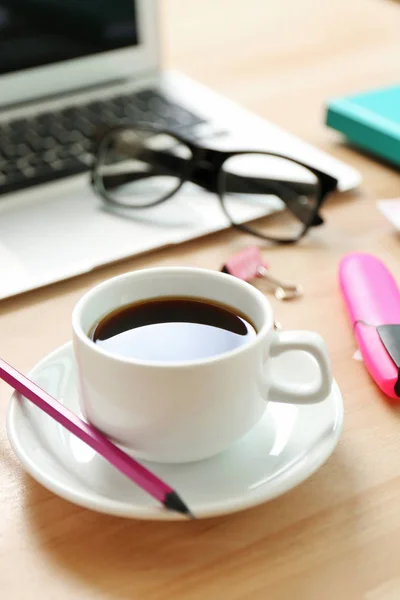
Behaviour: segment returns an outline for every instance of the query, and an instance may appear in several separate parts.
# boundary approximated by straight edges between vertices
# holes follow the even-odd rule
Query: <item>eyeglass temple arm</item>
[[[160,175],[160,170],[155,171],[149,171],[141,173],[123,173],[107,176],[103,176],[104,187],[109,190],[115,187],[151,177],[155,175]],[[309,211],[304,211],[298,201],[299,196],[297,194],[295,199],[282,198],[288,208],[299,220],[305,224],[309,224]],[[311,223],[314,227],[323,223],[322,218],[316,213]],[[279,196],[283,196],[282,192]]]
[[[290,185],[292,191],[300,195],[315,193],[315,185],[306,182],[280,179],[256,178],[251,178],[252,184],[260,189],[249,189],[249,177],[226,173],[226,191],[232,193],[258,194],[263,193],[277,193],[276,185]],[[190,160],[161,151],[149,150],[147,149],[135,154],[131,157],[140,160],[146,160],[152,167],[163,168],[165,174],[184,174],[189,164]],[[210,166],[196,165],[189,175],[188,180],[209,191],[215,191],[216,184],[215,179],[215,169],[210,162]],[[119,173],[103,176],[104,182],[113,187],[152,176],[160,172],[152,170],[139,173]],[[124,150],[127,154],[128,144],[124,145]]]
[[[111,190],[123,185],[146,179],[161,174],[159,169],[156,171],[153,170],[149,171],[135,173],[130,171],[128,172],[123,172],[112,174],[107,175],[103,175],[103,184],[106,190]]]
[[[166,174],[180,175],[184,178],[209,191],[215,192],[217,185],[215,174],[216,170],[212,163],[204,161],[203,164],[197,165],[187,173],[188,167],[190,167],[190,160],[166,152],[147,149],[132,148],[131,144],[123,144],[123,149],[126,154],[131,154],[133,158],[149,163],[155,169],[138,173],[119,173],[103,176],[104,187],[108,190],[118,186],[150,177],[155,175]],[[306,182],[263,178],[251,178],[229,173],[225,173],[225,190],[231,193],[254,194],[269,194],[277,196],[285,203],[290,212],[305,224],[310,224],[310,208],[307,204],[303,205],[299,202],[299,197],[309,194],[315,194],[315,186]],[[317,213],[312,220],[311,225],[316,226],[323,223],[322,219]],[[120,152],[122,144],[117,148]]]

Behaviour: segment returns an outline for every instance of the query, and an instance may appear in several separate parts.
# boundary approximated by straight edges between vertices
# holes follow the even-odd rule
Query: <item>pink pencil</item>
[[[145,491],[161,503],[169,510],[175,511],[193,518],[192,514],[187,506],[175,491],[164,482],[112,443],[96,429],[85,422],[29,379],[0,358],[0,378],[33,403],[70,432],[84,442],[102,456],[117,469],[138,485]]]

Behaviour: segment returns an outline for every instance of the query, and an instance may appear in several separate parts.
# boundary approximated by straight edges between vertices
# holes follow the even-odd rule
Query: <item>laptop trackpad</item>
[[[188,183],[180,191],[176,196],[164,204],[154,208],[135,212],[110,210],[92,193],[86,177],[78,177],[62,183],[37,188],[0,204],[0,299],[15,294],[89,271],[98,266],[160,247],[185,241],[229,226],[216,195],[207,193]],[[243,218],[255,217],[246,209]],[[271,211],[275,202],[271,197]]]

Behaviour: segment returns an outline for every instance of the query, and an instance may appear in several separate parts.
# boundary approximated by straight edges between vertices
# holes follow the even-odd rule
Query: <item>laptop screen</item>
[[[4,74],[95,54],[138,44],[137,21],[134,0],[0,0],[0,74]]]

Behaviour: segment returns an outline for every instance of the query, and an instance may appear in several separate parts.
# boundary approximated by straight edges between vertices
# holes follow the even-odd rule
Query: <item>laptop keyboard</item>
[[[140,122],[149,122],[158,124],[177,132],[187,134],[191,128],[205,121],[201,118],[169,99],[158,91],[150,89],[134,93],[119,95],[105,100],[69,107],[57,112],[48,112],[32,117],[11,121],[0,125],[0,195],[88,171],[93,161],[93,140],[96,130],[100,124],[118,124]]]

